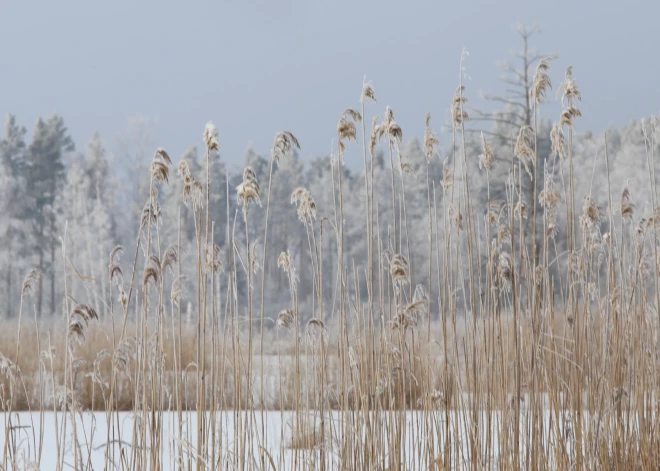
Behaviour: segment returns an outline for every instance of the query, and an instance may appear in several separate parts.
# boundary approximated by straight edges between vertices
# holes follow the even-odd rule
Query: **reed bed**
[[[640,214],[628,189],[607,188],[608,203],[601,206],[576,183],[573,159],[574,124],[580,117],[581,94],[570,67],[558,89],[563,109],[549,136],[540,136],[539,111],[552,87],[549,62],[543,59],[537,66],[530,95],[534,113],[531,125],[522,127],[505,157],[504,201],[491,200],[492,146],[482,133],[480,153],[466,146],[466,125],[469,121],[462,58],[458,86],[450,101],[452,140],[441,181],[430,180],[427,166],[440,155],[430,113],[423,126],[428,221],[409,218],[406,205],[411,167],[401,149],[403,131],[390,107],[366,129],[364,108],[377,107],[374,87],[365,81],[359,103],[341,114],[336,131],[331,207],[317,207],[314,188],[290,188],[290,202],[306,232],[306,258],[297,260],[287,251],[275,254],[268,246],[272,180],[279,164],[302,146],[291,131],[275,135],[269,167],[261,174],[246,166],[236,192],[236,206],[226,208],[226,220],[214,222],[209,215],[212,166],[220,145],[216,128],[209,122],[202,133],[206,148],[206,181],[192,174],[186,160],[175,164],[164,149],[156,149],[149,175],[150,183],[134,247],[117,247],[108,255],[107,296],[98,308],[69,296],[62,300],[67,318],[50,323],[33,315],[31,291],[41,275],[34,270],[25,276],[19,319],[0,332],[2,381],[0,403],[6,415],[2,468],[87,469],[92,448],[84,425],[76,419],[91,410],[104,411],[106,436],[105,469],[368,469],[379,470],[410,469],[657,469],[660,465],[659,401],[660,207],[656,200],[655,140],[657,121],[645,136],[652,202],[650,214]],[[344,159],[347,152],[362,154],[364,165],[364,231],[367,264],[358,266],[346,256]],[[181,220],[163,220],[158,191],[177,177],[184,183],[179,202],[194,211],[195,248],[184,254],[179,241],[164,241],[163,225],[181,229]],[[267,267],[274,264],[288,280],[290,305],[275,314],[267,303]],[[55,436],[27,433],[15,423],[16,412],[28,410],[36,424],[55,412]],[[475,205],[468,168],[477,160],[488,185],[487,205]],[[374,157],[380,147],[390,164],[391,188],[374,188]],[[428,273],[418,273],[411,249],[418,233],[427,234]],[[298,262],[311,266],[313,299],[298,299]],[[272,411],[280,411],[281,449],[272,448]],[[266,215],[265,233],[255,237],[249,226],[254,212]],[[606,146],[594,163],[609,179],[612,164]],[[62,245],[60,270],[65,280],[73,279],[66,243]],[[335,272],[324,267],[328,239],[334,241]],[[56,456],[46,464],[41,451],[45,441],[56,443]],[[539,138],[550,139],[553,152],[540,161]],[[216,231],[226,232],[229,251],[212,244]],[[182,256],[195,259],[195,272],[182,273]],[[128,433],[120,425],[125,411],[133,418]],[[391,220],[380,220],[382,206],[390,207]]]

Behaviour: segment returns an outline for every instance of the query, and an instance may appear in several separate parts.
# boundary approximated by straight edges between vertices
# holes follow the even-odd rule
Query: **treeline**
[[[93,303],[100,314],[109,310],[108,254],[115,245],[135,248],[143,209],[148,200],[151,155],[135,156],[132,168],[115,164],[98,132],[94,134],[83,151],[77,150],[60,115],[38,120],[28,142],[26,130],[12,114],[7,116],[0,146],[1,203],[0,244],[2,313],[8,318],[17,315],[23,278],[30,269],[39,268],[44,275],[36,291],[36,315],[63,314],[64,283],[70,296]],[[458,200],[451,203],[452,186],[462,186],[460,160],[452,158],[460,149],[451,147],[427,160],[419,139],[412,136],[402,147],[403,166],[391,161],[387,146],[375,148],[373,165],[376,212],[383,254],[405,252],[410,245],[413,283],[429,286],[429,216],[441,240],[445,230],[462,230],[456,216],[462,211]],[[297,263],[301,306],[312,296],[312,270],[308,256],[311,242],[291,203],[291,193],[300,186],[311,191],[318,211],[317,224],[326,217],[325,236],[318,243],[324,259],[324,293],[331,298],[337,279],[337,245],[330,222],[340,203],[332,155],[303,160],[297,153],[274,167],[268,249],[271,259],[267,260],[268,299],[274,313],[288,300],[287,276],[276,266],[277,255],[287,250]],[[577,195],[590,196],[605,209],[610,198],[606,178],[605,141],[609,157],[610,185],[615,203],[626,185],[632,193],[638,218],[652,216],[647,149],[652,145],[659,156],[652,121],[634,123],[598,136],[587,133],[577,136],[573,154]],[[476,230],[485,235],[488,223],[493,234],[498,230],[494,215],[497,202],[506,200],[507,180],[511,174],[515,140],[504,137],[516,133],[496,122],[488,139],[474,132],[466,143],[470,189],[477,218]],[[194,178],[205,186],[210,181],[210,218],[214,223],[213,238],[227,263],[240,263],[245,248],[235,241],[235,259],[227,246],[228,234],[244,234],[244,224],[235,189],[242,181],[243,166],[228,167],[220,155],[211,156],[211,174],[207,179],[205,156],[193,146],[178,160],[186,161]],[[344,208],[345,265],[353,268],[346,278],[355,286],[355,277],[364,281],[368,260],[364,176],[362,171],[352,172],[344,166],[342,203]],[[195,220],[191,206],[183,201],[183,179],[171,173],[168,187],[157,196],[163,212],[158,238],[163,247],[179,243],[183,254],[183,272],[194,276],[196,260]],[[251,251],[263,247],[266,199],[262,198],[263,207],[249,211]],[[244,165],[252,167],[261,186],[267,186],[271,159],[248,148],[244,156]],[[544,175],[544,163],[551,160],[550,121],[540,123],[538,176]],[[522,200],[530,209],[533,179],[521,168]],[[363,151],[361,142],[346,149],[346,158],[358,163]],[[392,209],[392,184],[397,195],[405,193],[405,217],[402,206]],[[483,159],[484,140],[490,149],[491,161],[486,170]],[[401,247],[387,247],[396,226]],[[517,214],[531,224],[531,210],[520,207]],[[545,236],[541,211],[537,216],[538,238]],[[442,280],[442,273],[430,272],[432,284]],[[238,279],[239,294],[245,291],[245,280]],[[556,225],[566,225],[565,217],[559,214]],[[556,246],[557,255],[567,248]],[[416,129],[424,130],[422,119]],[[544,187],[539,181],[537,193]]]

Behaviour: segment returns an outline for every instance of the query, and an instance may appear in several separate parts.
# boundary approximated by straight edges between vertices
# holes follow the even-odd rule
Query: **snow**
[[[267,463],[269,459],[260,453],[261,447],[267,451],[278,469],[292,469],[295,460],[306,470],[311,462],[318,462],[320,450],[297,450],[289,447],[295,416],[293,411],[267,411],[262,413],[258,411],[223,411],[216,414],[217,433],[222,435],[222,439],[216,439],[216,461],[226,461],[239,452],[240,443],[234,443],[234,428],[237,419],[241,419],[243,430],[247,427],[252,429],[253,437],[245,446],[258,461],[262,455]],[[104,412],[80,412],[76,421],[76,435],[78,439],[78,469],[105,469],[106,453],[110,464],[109,469],[127,469],[118,465],[121,451],[126,454],[125,459],[130,460],[133,429],[135,415],[131,412],[120,412],[109,415]],[[64,414],[51,412],[39,413],[20,412],[11,414],[11,425],[9,414],[3,414],[2,419],[14,450],[17,469],[55,469],[58,460],[57,431],[62,434]],[[183,451],[184,460],[193,459],[197,433],[197,411],[183,413],[181,434],[178,432],[178,412],[162,412],[163,444],[159,460],[163,470],[175,469],[175,461],[180,447]],[[419,462],[424,443],[433,433],[426,433],[425,419],[422,412],[405,412],[407,461],[411,464]],[[353,414],[362,415],[356,412],[346,412],[343,419],[341,411],[334,411],[327,416],[329,420],[328,433],[334,438],[325,442],[329,469],[339,469],[340,465],[338,452],[343,423],[355,423]],[[73,425],[69,415],[66,424],[66,443],[64,447],[64,469],[74,466],[72,431]],[[396,421],[400,411],[383,412],[386,416],[384,422]],[[436,424],[442,413],[436,412],[431,416]],[[1,434],[0,445],[4,451],[5,434]],[[318,413],[303,413],[311,416],[318,420]],[[265,430],[265,437],[261,438],[262,422]],[[213,469],[211,465],[209,456],[206,468]],[[112,429],[108,435],[108,422]],[[146,435],[151,422],[150,416]],[[211,417],[207,411],[207,420]]]

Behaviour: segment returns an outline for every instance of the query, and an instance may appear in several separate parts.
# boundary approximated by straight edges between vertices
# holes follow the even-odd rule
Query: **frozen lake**
[[[196,411],[184,412],[180,426],[177,412],[164,412],[160,414],[162,444],[159,455],[152,456],[150,447],[134,447],[133,443],[145,443],[134,440],[133,434],[143,431],[147,438],[155,428],[150,416],[145,428],[140,427],[141,418],[136,422],[133,412],[121,412],[109,415],[104,412],[86,412],[79,413],[76,423],[77,463],[78,469],[131,469],[136,456],[143,454],[149,464],[146,469],[177,469],[176,462],[180,455],[187,470],[189,465],[194,466],[198,419]],[[216,414],[215,453],[210,450],[204,459],[205,469],[234,469],[232,461],[244,448],[246,456],[251,456],[254,460],[249,468],[262,470],[261,459],[268,469],[318,469],[321,457],[320,439],[315,446],[294,448],[296,413],[292,411],[243,412],[223,411]],[[73,424],[69,417],[64,425],[63,414],[20,412],[2,415],[5,431],[0,438],[3,450],[8,453],[5,444],[7,435],[16,469],[58,469],[57,462],[63,463],[62,469],[74,469]],[[387,447],[389,436],[401,434],[403,444],[401,460],[408,464],[403,469],[428,469],[431,454],[436,455],[439,451],[438,433],[432,431],[444,423],[444,414],[437,412],[432,413],[391,411],[380,413],[381,434],[378,439],[379,446]],[[325,416],[325,451],[326,469],[341,469],[342,434],[345,426],[352,432],[360,427],[364,436],[365,414],[334,411]],[[298,414],[299,422],[311,429],[319,429],[319,413]],[[236,442],[234,432],[238,422],[245,440]],[[465,445],[465,434],[452,432]],[[361,447],[361,443],[350,443],[354,447]],[[151,463],[157,461],[159,466],[152,468]],[[405,422],[405,431],[398,425]],[[210,422],[210,414],[206,413],[206,420]],[[461,429],[460,420],[454,424]]]
[[[213,417],[207,412],[204,418],[209,447],[200,459],[203,469],[236,469],[239,456],[246,457],[245,469],[320,469],[321,460],[325,460],[327,470],[342,469],[342,456],[370,455],[379,457],[379,464],[373,468],[384,470],[397,460],[405,470],[434,469],[437,456],[453,469],[469,469],[474,457],[482,469],[503,469],[498,452],[503,443],[508,443],[510,452],[515,418],[511,411],[474,412],[466,408],[465,412],[423,411],[342,412],[333,410],[324,416],[324,435],[313,435],[313,430],[320,430],[320,414],[316,412],[272,411],[220,411]],[[75,440],[71,418],[64,422],[62,413],[21,412],[1,415],[5,431],[0,437],[3,451],[3,465],[11,469],[65,470],[74,468],[87,470],[142,469],[194,469],[197,457],[198,416],[196,411],[184,412],[180,422],[177,412],[163,412],[138,418],[131,412],[107,413],[85,411],[77,414]],[[564,454],[572,449],[570,438],[574,424],[567,412],[545,411],[538,432],[532,432],[531,415],[523,408],[520,415],[520,458],[523,469],[529,456],[525,451],[533,435],[550,461],[560,444]],[[604,425],[595,417],[584,416],[585,431],[597,431]],[[372,449],[365,452],[366,434],[370,434]],[[303,446],[296,437],[312,437]],[[295,434],[296,426],[307,430],[306,434]],[[447,436],[451,458],[445,459]],[[160,437],[160,446],[155,446],[150,437]],[[344,433],[351,438],[343,441]]]

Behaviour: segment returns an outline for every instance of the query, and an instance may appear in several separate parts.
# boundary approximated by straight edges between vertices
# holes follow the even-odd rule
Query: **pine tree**
[[[50,291],[50,306],[49,311],[52,315],[55,311],[55,273],[54,266],[59,234],[56,223],[57,219],[54,204],[56,198],[62,189],[65,179],[65,167],[63,161],[63,153],[74,150],[74,144],[65,126],[63,118],[54,114],[45,121],[40,118],[36,124],[32,140],[27,153],[27,161],[25,177],[28,182],[27,189],[27,206],[25,217],[31,224],[34,237],[32,252],[37,255],[39,269],[49,277]],[[43,312],[43,282],[40,280],[37,291],[37,310],[40,316]]]
[[[211,221],[215,223],[214,234],[214,241],[218,246],[222,247],[226,245],[227,233],[226,215],[227,209],[227,171],[225,163],[221,161],[219,155],[211,162],[210,193],[210,215]]]
[[[0,220],[0,243],[5,254],[3,274],[5,278],[3,285],[0,289],[4,294],[3,298],[6,300],[5,311],[7,315],[11,316],[14,310],[14,280],[19,279],[20,275],[14,276],[16,269],[14,257],[24,255],[25,247],[21,242],[24,238],[24,228],[20,218],[23,211],[21,206],[24,201],[25,181],[22,177],[25,167],[25,144],[24,140],[26,132],[25,128],[16,124],[15,116],[10,114],[6,117],[4,138],[0,142],[0,194],[0,210],[4,216]]]

